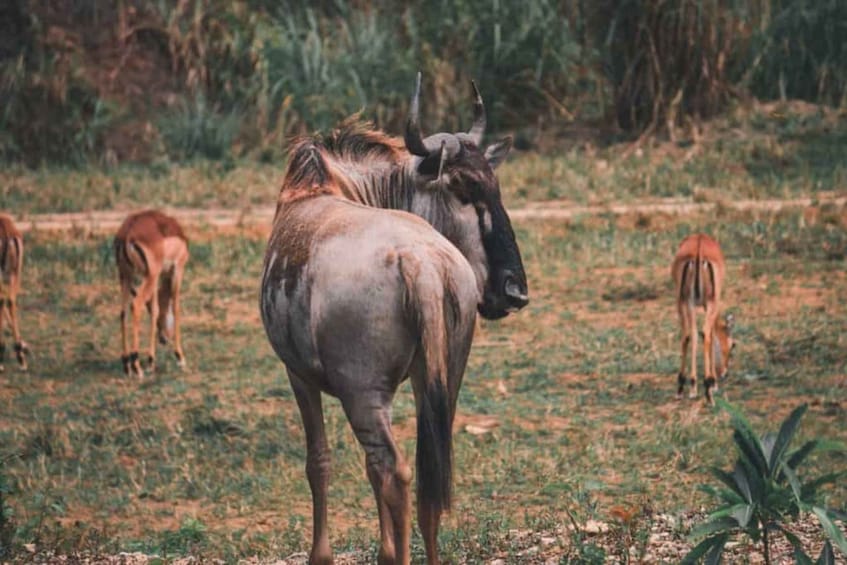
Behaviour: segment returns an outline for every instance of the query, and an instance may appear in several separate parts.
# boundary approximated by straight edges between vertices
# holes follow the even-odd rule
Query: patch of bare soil
[[[619,507],[612,522],[589,520],[582,524],[571,522],[549,530],[535,531],[527,529],[511,529],[502,539],[493,541],[497,546],[509,549],[482,562],[492,565],[505,565],[516,561],[525,564],[557,565],[563,558],[577,559],[588,552],[597,557],[605,555],[605,563],[679,563],[695,544],[686,537],[692,527],[702,522],[706,516],[701,512],[693,512],[677,515],[654,513],[648,508]],[[82,555],[62,556],[51,554],[40,554],[32,547],[31,561],[41,563],[68,563],[94,565],[145,565],[160,561],[161,557],[140,553],[123,553],[107,556]],[[804,515],[787,527],[802,541],[809,555],[818,555],[825,540],[822,530],[813,515]],[[753,564],[765,563],[760,544],[753,544],[745,539],[733,539],[727,543],[723,561],[730,563],[745,562]],[[771,558],[773,564],[786,565],[795,563],[792,545],[783,537],[776,537],[771,543]],[[308,562],[308,554],[303,552],[276,559],[249,558],[239,562],[244,565],[302,565]],[[364,552],[344,552],[335,554],[335,562],[342,565],[366,564],[371,562],[371,554]],[[223,563],[223,561],[205,558],[187,557],[168,562],[180,565],[199,563]]]
[[[633,225],[645,228],[661,229],[673,216],[712,213],[719,209],[747,212],[776,212],[788,209],[803,209],[813,216],[820,208],[844,210],[847,205],[847,197],[831,195],[810,198],[755,200],[740,200],[725,202],[694,202],[673,198],[658,199],[643,203],[578,206],[552,201],[529,203],[524,208],[514,209],[509,212],[511,219],[517,221],[526,221],[550,219],[564,220],[585,217],[612,215],[620,217],[622,226]],[[235,228],[240,233],[245,229],[258,237],[266,237],[275,212],[275,207],[260,207],[237,210],[227,209],[169,209],[165,211],[186,225],[211,228],[221,231]],[[75,231],[79,233],[99,233],[116,231],[126,216],[126,211],[102,211],[50,214],[33,214],[15,217],[14,221],[22,231]]]

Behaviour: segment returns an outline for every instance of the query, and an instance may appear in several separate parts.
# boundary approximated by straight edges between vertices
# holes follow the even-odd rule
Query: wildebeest
[[[286,367],[303,421],[307,444],[306,474],[312,491],[314,527],[310,563],[332,562],[327,523],[327,497],[330,463],[323,419],[321,391],[338,398],[365,453],[367,473],[376,497],[381,532],[380,563],[408,563],[411,520],[410,485],[412,474],[391,434],[391,403],[399,384],[409,376],[417,405],[417,513],[429,563],[438,563],[437,533],[442,512],[451,506],[452,426],[458,394],[474,332],[476,310],[487,319],[497,319],[528,304],[526,279],[520,254],[493,170],[504,159],[512,144],[509,137],[483,149],[481,143],[486,121],[483,103],[475,86],[474,123],[469,133],[438,133],[423,139],[418,122],[420,80],[419,76],[403,141],[351,119],[325,137],[302,138],[292,146],[265,258],[260,307],[268,339]]]
[[[713,403],[712,388],[717,391],[719,378],[724,378],[729,368],[730,355],[735,346],[732,337],[734,317],[728,313],[724,319],[720,318],[721,296],[725,270],[725,260],[717,241],[705,234],[695,234],[684,238],[673,261],[671,272],[676,286],[678,311],[681,329],[681,365],[678,377],[678,397],[682,396],[686,380],[685,373],[686,357],[689,346],[691,351],[690,398],[697,398],[697,308],[702,307],[705,312],[703,328],[704,350],[704,381],[706,402]]]
[[[179,223],[173,218],[157,210],[146,210],[129,215],[120,227],[114,240],[114,249],[121,291],[121,308],[122,360],[124,371],[128,376],[132,372],[142,379],[144,375],[139,358],[139,328],[142,307],[146,306],[150,315],[150,331],[147,365],[154,370],[157,338],[163,345],[173,338],[174,352],[180,367],[184,367],[185,359],[181,342],[180,315],[180,291],[186,263],[189,257],[188,241]],[[128,314],[132,317],[131,349],[125,320]],[[141,280],[138,287],[134,287],[136,278]]]
[[[3,340],[3,328],[4,318],[8,317],[13,337],[13,346],[17,360],[22,370],[27,370],[27,361],[28,347],[20,336],[17,296],[20,291],[24,249],[22,236],[9,215],[0,214],[0,370],[3,370],[6,346]]]

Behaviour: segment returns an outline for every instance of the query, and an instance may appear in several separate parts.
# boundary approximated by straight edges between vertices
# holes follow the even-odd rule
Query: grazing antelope
[[[3,340],[3,329],[4,317],[8,317],[13,336],[15,355],[22,370],[27,370],[27,362],[28,346],[20,337],[17,297],[20,289],[24,249],[22,235],[8,215],[0,214],[0,371],[3,370],[6,346]]]
[[[122,360],[124,371],[128,376],[131,372],[143,379],[144,374],[139,358],[139,328],[142,307],[146,305],[151,318],[148,358],[148,366],[154,371],[157,338],[163,345],[173,338],[175,356],[180,367],[184,367],[185,359],[181,342],[180,317],[180,290],[185,266],[189,256],[187,239],[181,227],[175,219],[155,210],[148,210],[129,215],[119,229],[114,241],[114,249],[121,290],[121,308]],[[131,350],[126,322],[127,315],[132,317]],[[141,283],[135,288],[137,279]]]
[[[697,308],[701,307],[706,311],[703,328],[704,352],[704,380],[706,401],[713,404],[712,389],[717,390],[719,378],[724,379],[728,371],[731,353],[734,348],[732,333],[734,319],[731,313],[720,319],[720,299],[725,270],[724,258],[718,242],[706,234],[695,234],[684,239],[679,248],[672,265],[672,276],[676,285],[678,310],[681,328],[681,346],[682,358],[680,371],[678,375],[678,397],[682,396],[686,380],[685,373],[686,357],[689,346],[691,351],[690,398],[697,398]]]
[[[321,392],[338,398],[366,455],[366,470],[376,498],[381,536],[379,563],[410,563],[411,471],[391,432],[391,403],[399,384],[410,377],[416,403],[417,423],[417,514],[429,563],[438,563],[437,535],[441,514],[451,503],[452,425],[459,391],[473,335],[476,312],[489,319],[498,319],[528,304],[526,275],[494,171],[512,146],[510,137],[483,149],[481,143],[486,121],[483,103],[475,87],[475,121],[469,133],[438,133],[423,139],[418,123],[420,74],[403,141],[350,120],[327,136],[301,139],[291,149],[265,259],[259,308],[269,341],[285,365],[302,416],[307,444],[306,472],[312,493],[314,528],[310,563],[332,563],[327,521],[330,453],[324,428]]]

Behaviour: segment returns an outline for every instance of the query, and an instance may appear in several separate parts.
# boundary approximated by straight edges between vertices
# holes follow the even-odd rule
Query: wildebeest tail
[[[418,500],[427,505],[436,514],[451,507],[452,460],[452,432],[453,408],[448,385],[448,368],[447,315],[450,311],[451,297],[434,265],[421,263],[413,257],[401,257],[400,268],[405,283],[408,313],[416,318],[426,366],[425,382],[416,384],[415,389],[418,397],[416,466]]]

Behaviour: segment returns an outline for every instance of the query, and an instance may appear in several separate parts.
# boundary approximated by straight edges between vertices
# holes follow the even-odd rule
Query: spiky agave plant
[[[829,563],[834,559],[830,541],[847,556],[847,542],[843,533],[833,521],[838,518],[844,519],[843,514],[819,505],[819,488],[835,481],[847,474],[844,470],[829,473],[802,483],[797,471],[815,449],[843,449],[840,445],[817,439],[810,440],[797,449],[789,449],[800,421],[807,408],[805,404],[795,409],[782,424],[778,433],[769,432],[760,437],[755,434],[750,424],[740,411],[720,398],[717,404],[732,415],[733,439],[739,456],[730,472],[712,467],[712,473],[723,485],[719,487],[701,485],[703,491],[719,499],[723,504],[711,513],[706,522],[696,527],[691,534],[692,539],[707,536],[684,557],[683,563],[694,563],[704,557],[706,563],[719,563],[726,543],[733,534],[745,534],[755,543],[761,542],[765,563],[770,564],[770,545],[773,532],[781,533],[793,545],[795,558],[798,563],[811,563],[798,536],[787,528],[788,519],[797,517],[802,512],[809,512],[816,516],[828,538],[817,563]]]

